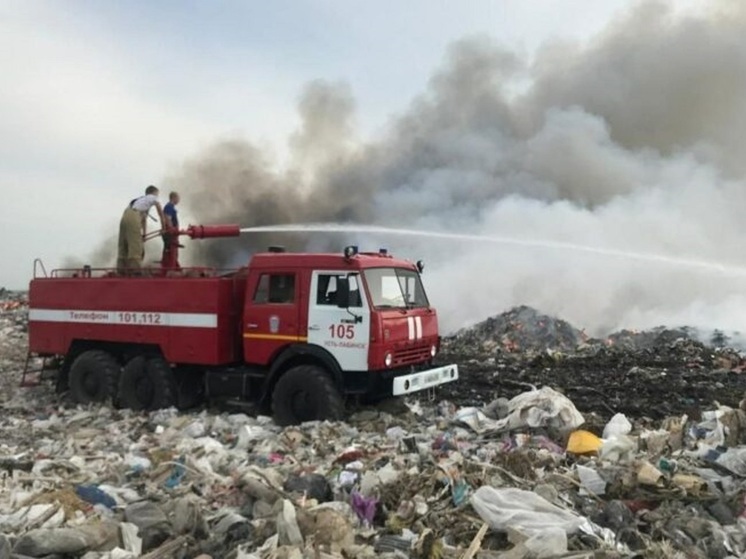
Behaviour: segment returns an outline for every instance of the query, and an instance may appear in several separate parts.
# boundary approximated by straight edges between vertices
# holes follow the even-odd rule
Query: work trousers
[[[141,267],[144,256],[144,242],[142,236],[142,218],[140,212],[131,208],[126,208],[120,221],[118,248],[117,269],[120,274],[133,273],[137,273]]]

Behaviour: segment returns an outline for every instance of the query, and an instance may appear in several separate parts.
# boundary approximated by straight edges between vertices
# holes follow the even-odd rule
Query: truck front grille
[[[430,349],[429,345],[424,347],[416,347],[396,350],[393,355],[393,366],[399,366],[420,363],[431,359]]]

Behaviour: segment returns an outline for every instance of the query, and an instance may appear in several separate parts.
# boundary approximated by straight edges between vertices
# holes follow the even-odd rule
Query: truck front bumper
[[[397,396],[416,392],[454,381],[458,379],[458,366],[453,364],[396,377],[393,380],[393,395]]]

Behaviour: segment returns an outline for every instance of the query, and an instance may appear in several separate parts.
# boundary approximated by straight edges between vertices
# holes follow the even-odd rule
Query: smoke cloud
[[[364,140],[355,136],[355,103],[348,85],[316,81],[305,87],[299,102],[300,129],[289,139],[290,159],[279,171],[271,153],[242,139],[223,140],[187,161],[163,182],[179,190],[190,213],[202,223],[236,222],[244,226],[316,222],[362,223],[587,244],[596,247],[703,260],[724,265],[745,266],[746,148],[741,136],[746,127],[746,7],[727,1],[712,1],[708,13],[676,14],[670,2],[644,2],[628,10],[588,43],[556,42],[547,44],[529,61],[483,37],[454,43],[422,95],[412,101],[379,138]],[[249,253],[269,244],[284,244],[292,249],[337,249],[351,241],[374,250],[383,245],[399,256],[426,259],[425,282],[445,330],[452,330],[518,304],[528,304],[570,320],[597,335],[617,328],[683,324],[738,330],[746,323],[746,276],[550,249],[367,235],[265,235],[207,242],[189,251],[222,267],[244,263]]]

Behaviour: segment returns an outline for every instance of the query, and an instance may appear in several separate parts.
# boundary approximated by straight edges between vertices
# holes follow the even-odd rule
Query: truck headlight
[[[430,349],[430,351],[431,357],[435,357],[435,356],[437,353],[437,349],[436,345],[432,345]]]
[[[393,357],[391,353],[386,353],[384,360],[386,367],[390,367],[391,366],[393,361]]]

